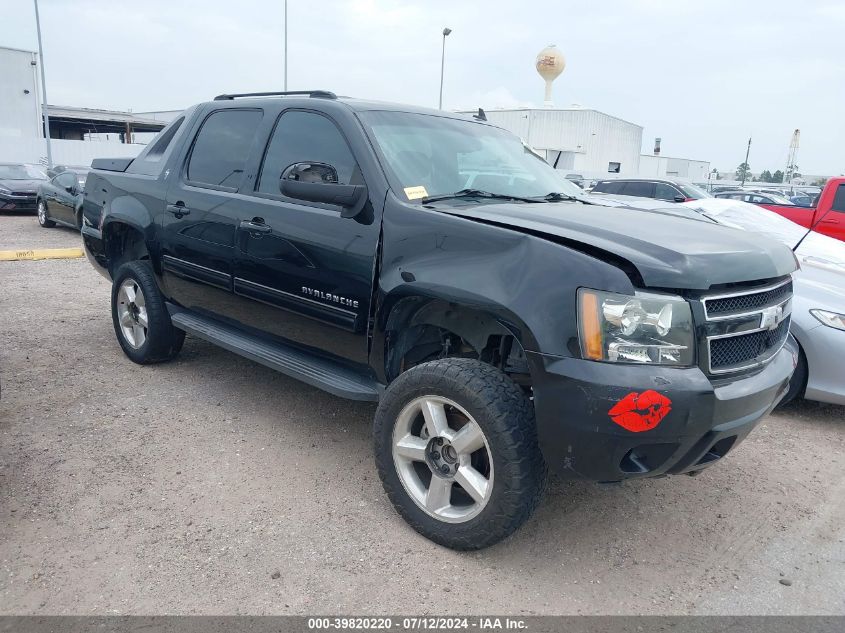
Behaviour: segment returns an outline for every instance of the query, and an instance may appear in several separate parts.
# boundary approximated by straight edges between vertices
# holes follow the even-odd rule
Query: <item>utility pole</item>
[[[750,153],[750,149],[752,140],[750,136],[748,143],[743,172],[742,176],[741,187],[744,187],[745,182],[749,169],[748,162]]]
[[[453,31],[449,28],[444,28],[442,32],[443,37],[442,42],[441,68],[440,89],[439,104],[438,108],[442,110],[442,104],[443,88],[444,78],[445,56],[445,45],[446,37]]]
[[[287,91],[288,87],[288,2],[285,0],[284,5],[284,91]]]
[[[44,123],[48,169],[53,166],[50,137],[50,132],[49,117],[47,109],[47,99],[44,58],[42,42],[38,4],[38,0],[34,0],[34,3],[39,54],[40,69],[42,93],[42,112]]]

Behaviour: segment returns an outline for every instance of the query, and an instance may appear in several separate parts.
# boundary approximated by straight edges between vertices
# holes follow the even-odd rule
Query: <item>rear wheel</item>
[[[479,549],[493,544],[508,536],[525,522],[538,504],[545,479],[545,466],[538,447],[532,406],[520,388],[501,372],[493,367],[472,359],[443,359],[417,366],[404,373],[387,388],[376,413],[374,431],[376,462],[385,489],[396,509],[413,528],[436,543],[458,550]]]
[[[43,200],[39,200],[37,204],[37,216],[39,224],[42,228],[50,228],[55,227],[55,222],[49,219],[47,213],[47,209],[46,204]]]
[[[132,261],[120,266],[114,278],[112,293],[112,312],[114,328],[119,342],[126,355],[134,362],[141,364],[148,364],[170,360],[178,354],[183,344],[185,334],[173,326],[162,295],[158,287],[151,267],[147,261]]]

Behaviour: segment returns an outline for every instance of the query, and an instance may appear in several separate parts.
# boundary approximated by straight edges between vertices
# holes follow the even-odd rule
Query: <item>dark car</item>
[[[73,228],[81,228],[82,195],[89,168],[66,168],[50,180],[41,184],[38,189],[37,196],[37,215],[39,224],[46,229],[59,224]]]
[[[59,164],[51,167],[46,170],[47,177],[50,179],[63,172],[69,170],[84,170],[87,172],[90,168],[86,166],[82,165],[75,166],[73,165],[67,165]]]
[[[89,260],[110,280],[112,319],[117,341],[130,361],[145,365],[175,358],[188,333],[343,398],[377,402],[372,434],[377,469],[390,500],[412,527],[443,546],[471,550],[499,542],[525,521],[539,502],[547,467],[567,477],[606,482],[700,471],[724,458],[782,398],[792,376],[796,351],[788,344],[789,310],[772,308],[789,302],[795,258],[787,246],[728,228],[700,223],[692,240],[689,219],[595,204],[512,134],[489,123],[441,111],[343,98],[325,91],[222,96],[184,111],[136,159],[95,159],[84,191],[82,236]],[[337,438],[329,436],[316,450],[335,451]],[[279,473],[297,465],[278,463]],[[110,398],[107,386],[96,398]]]
[[[591,191],[592,194],[609,194],[649,198],[674,202],[683,202],[691,200],[712,197],[709,193],[694,185],[671,180],[647,179],[613,179],[598,181]]]
[[[730,199],[737,200],[753,204],[766,204],[792,206],[796,204],[784,196],[774,193],[768,192],[741,190],[735,190],[733,191],[724,191],[717,193],[714,197],[721,199]]]
[[[32,165],[20,163],[0,163],[0,210],[15,211],[35,212],[37,207],[37,192],[39,185],[47,179],[46,174],[40,169]]]

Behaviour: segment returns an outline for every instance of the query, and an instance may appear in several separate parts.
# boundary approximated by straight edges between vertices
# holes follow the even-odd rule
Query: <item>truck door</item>
[[[297,200],[283,196],[280,190],[280,177],[287,168],[298,163],[321,163],[335,169],[338,184],[365,184],[359,164],[335,121],[322,113],[289,108],[281,113],[270,136],[257,176],[254,189],[239,207],[238,258],[235,269],[234,292],[245,302],[238,317],[246,325],[299,344],[332,351],[341,358],[358,363],[366,363],[368,351],[367,331],[373,280],[380,229],[381,202],[371,199],[357,218],[342,218],[340,206]]]
[[[840,240],[845,241],[845,184],[839,184],[834,193],[830,209],[819,223],[816,230],[821,233]],[[821,207],[821,198],[818,213],[819,218],[824,211]]]
[[[182,306],[217,315],[230,316],[235,306],[232,288],[237,226],[243,210],[238,192],[244,180],[245,166],[254,144],[263,115],[262,109],[221,107],[205,116],[183,159],[174,166],[178,173],[171,177],[158,235],[160,244],[164,286],[167,296]]]

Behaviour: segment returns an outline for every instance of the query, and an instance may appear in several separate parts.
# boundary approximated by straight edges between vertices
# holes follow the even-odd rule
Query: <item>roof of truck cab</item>
[[[252,104],[278,104],[283,100],[299,107],[309,104],[339,103],[356,112],[379,111],[399,112],[430,115],[459,120],[490,124],[489,122],[478,120],[467,114],[392,102],[361,99],[350,97],[340,96],[336,98],[312,97],[305,95],[290,95],[288,96],[271,96],[241,97],[236,99],[208,102],[217,107],[225,106],[233,107],[247,103]]]

